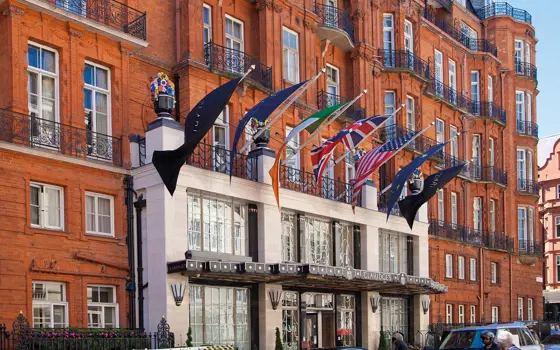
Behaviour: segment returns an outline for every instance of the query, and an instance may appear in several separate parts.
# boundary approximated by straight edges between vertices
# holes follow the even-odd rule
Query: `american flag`
[[[352,181],[353,188],[352,199],[353,205],[356,205],[358,196],[361,190],[373,172],[384,162],[392,157],[410,141],[414,137],[419,133],[417,132],[412,132],[392,140],[388,141],[384,144],[369,151],[361,158],[358,164],[355,177]]]

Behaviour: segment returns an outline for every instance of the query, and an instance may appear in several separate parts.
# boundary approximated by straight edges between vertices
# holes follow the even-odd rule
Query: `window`
[[[229,107],[227,104],[224,109],[220,114],[214,123],[212,131],[213,139],[213,168],[215,172],[227,173],[229,162]]]
[[[88,328],[119,328],[118,319],[118,305],[116,302],[116,292],[115,287],[109,286],[87,286],[88,310]]]
[[[523,63],[525,56],[524,51],[525,47],[524,42],[521,40],[515,40],[514,45],[515,45],[514,58],[516,69],[516,73],[521,74],[525,73],[524,72],[524,61]]]
[[[284,212],[281,213],[282,227],[282,262],[297,262],[297,222],[296,224],[297,217],[295,214],[291,214]]]
[[[405,49],[409,55],[409,58],[414,52],[414,48],[413,31],[413,27],[411,22],[405,19],[404,24],[404,43]],[[411,62],[409,61],[409,63],[413,63]]]
[[[300,216],[300,223],[301,257],[302,263],[322,265],[329,266],[333,266],[333,246],[332,234],[330,222],[323,220],[304,216]]]
[[[407,96],[406,103],[406,125],[408,130],[410,131],[414,131],[416,123],[415,122],[415,107],[414,98]]]
[[[527,320],[532,321],[533,319],[533,300],[532,298],[528,298],[527,301]]]
[[[492,322],[493,323],[495,323],[499,322],[499,307],[497,306],[492,306],[491,310]]]
[[[299,61],[298,38],[298,34],[286,28],[283,28],[283,51],[284,73],[284,79],[294,83],[299,83]]]
[[[298,182],[300,177],[299,171],[300,169],[300,160],[299,153],[296,154],[297,150],[299,147],[299,133],[289,140],[286,149],[286,162],[288,174],[288,181],[293,182]],[[293,131],[293,127],[286,126],[286,135],[288,135]]]
[[[457,127],[450,125],[450,154],[453,167],[454,166],[458,165],[459,149],[457,134],[458,135]]]
[[[560,283],[560,255],[557,255],[556,258],[556,283]]]
[[[476,307],[475,305],[471,305],[470,310],[470,323],[472,324],[476,323]]]
[[[393,67],[395,63],[394,56],[394,52],[395,48],[394,43],[394,29],[393,14],[384,13],[383,16],[383,38],[384,58],[384,62],[385,66]]]
[[[394,113],[395,109],[396,100],[395,96],[395,92],[391,91],[385,91],[385,96],[384,100],[385,106],[385,114],[390,115]],[[385,129],[388,130],[387,135],[387,139],[390,140],[396,138],[396,131],[394,127],[393,127],[396,123],[396,116],[390,116],[385,123]]]
[[[339,69],[331,65],[327,64],[326,71],[327,75],[326,84],[328,96],[328,106],[332,106],[340,102],[340,74]]]
[[[489,165],[492,169],[494,167],[495,161],[495,146],[494,148],[495,143],[493,138],[489,138],[488,150],[489,156]],[[492,170],[490,175],[493,177],[493,173]]]
[[[482,169],[481,165],[482,161],[481,156],[481,134],[473,134],[472,141],[472,167],[471,165],[473,175],[475,179],[481,179],[482,175]]]
[[[86,233],[91,234],[109,236],[114,236],[114,213],[113,198],[114,197],[95,193],[86,192]]]
[[[437,50],[434,51],[435,69],[435,85],[436,83],[435,90],[437,95],[441,97],[443,97],[444,92],[443,79],[443,56],[441,52]]]
[[[463,256],[459,256],[458,259],[458,279],[464,280],[465,278],[465,259]]]
[[[445,214],[444,209],[445,211],[444,198],[444,189],[441,189],[437,191],[438,214],[438,220],[440,225],[444,225],[445,219]]]
[[[526,118],[525,117],[525,95],[523,91],[516,91],[516,109],[517,131],[520,132],[525,132],[526,127],[525,122]]]
[[[453,322],[453,308],[452,304],[446,304],[446,323],[448,324],[452,324]]]
[[[208,5],[204,4],[203,7],[203,21],[204,19],[203,28],[203,37],[204,43],[205,45],[212,41],[212,8]]]
[[[439,143],[441,143],[445,142],[445,124],[443,120],[437,119],[436,120],[436,141]]]
[[[477,279],[477,259],[473,258],[470,258],[470,280],[472,281],[476,281]]]
[[[532,122],[532,101],[532,94],[528,93],[527,93],[526,97],[527,107],[527,122]]]
[[[490,233],[495,233],[496,231],[496,224],[495,226],[496,220],[495,200],[492,199],[489,201],[490,205],[490,213],[489,217],[490,225]]]
[[[465,323],[465,318],[464,305],[458,305],[458,322],[461,324]]]
[[[478,51],[478,46],[477,42],[478,34],[475,30],[463,22],[461,23],[462,37],[462,43],[470,49],[474,51]]]
[[[453,256],[450,254],[446,254],[446,278],[453,278]]]
[[[327,167],[324,172],[322,176],[322,182],[321,186],[322,190],[322,198],[334,200],[335,198],[334,167],[334,152],[332,152],[329,157]],[[324,138],[321,138],[321,144],[323,144],[328,140]]]
[[[466,6],[466,0],[457,0],[457,2],[463,6],[467,7]]]
[[[299,324],[300,320],[299,315],[299,296],[297,292],[292,292],[284,291],[282,301],[282,323],[283,327],[282,332],[282,342],[285,350],[297,350],[299,342]]]
[[[517,178],[518,182],[517,186],[518,190],[525,191],[527,187],[526,178],[528,177],[527,174],[527,151],[524,149],[517,149]]]
[[[187,208],[188,212],[187,219],[189,249],[201,251],[230,254],[242,256],[247,256],[248,252],[248,240],[246,220],[247,220],[247,206],[241,203],[230,200],[207,196],[194,193],[188,193],[187,200]]]
[[[490,265],[490,279],[492,284],[497,284],[497,263],[493,262],[491,262]]]
[[[452,228],[457,228],[458,219],[457,198],[457,193],[453,192],[451,194],[451,220]]]
[[[560,216],[556,216],[555,219],[556,236],[556,238],[560,238]]]
[[[480,72],[478,71],[471,71],[471,98],[473,102],[473,114],[478,115],[480,114]]]
[[[491,102],[492,104],[494,99],[493,92],[493,80],[492,76],[488,75],[487,80],[487,99],[490,104],[490,114],[492,114],[492,107]]]
[[[348,152],[345,156],[345,174],[346,182],[349,183],[355,176],[355,156],[354,152]]]
[[[524,320],[523,313],[523,298],[518,297],[518,316],[517,314],[518,320]]]
[[[33,326],[35,328],[64,328],[68,327],[68,304],[66,300],[65,289],[65,285],[62,283],[50,282],[32,282]]]
[[[63,190],[61,187],[37,183],[31,183],[30,188],[30,200],[31,226],[41,228],[63,230],[64,228],[64,205]]]
[[[407,235],[388,233],[385,231],[381,231],[379,235],[379,271],[389,273],[408,273],[407,257],[408,253],[407,244]]]
[[[560,185],[557,185],[557,197],[555,198],[560,199]]]
[[[28,44],[27,60],[28,66],[27,70],[28,86],[28,106],[31,119],[31,135],[35,143],[41,146],[59,148],[60,139],[55,122],[59,122],[58,102],[58,53],[50,48],[33,43]]]
[[[525,207],[518,207],[518,235],[520,250],[521,250],[523,245],[524,247],[527,242],[528,238],[527,233],[527,208]]]
[[[347,330],[346,332],[342,332],[340,342],[341,340],[341,346],[356,346],[355,318],[355,307],[356,301],[354,296],[350,295],[337,295],[336,298],[337,311],[336,314],[336,330]]]
[[[450,59],[448,61],[448,68],[450,95],[449,97],[451,101],[449,102],[456,104],[457,102],[457,89],[456,68],[456,62]]]
[[[334,222],[335,246],[335,250],[336,266],[343,267],[354,267],[354,225],[350,223],[342,222]]]
[[[480,197],[475,197],[473,201],[473,227],[476,232],[481,232],[482,230],[482,198]]]
[[[528,234],[527,239],[532,242],[533,242],[535,238],[534,229],[534,208],[530,207],[528,207],[528,212],[527,210],[528,216],[527,224],[528,226],[527,232]]]
[[[383,296],[380,303],[381,311],[381,324],[384,329],[391,330],[400,330],[405,338],[408,334],[409,325],[408,324],[409,318],[408,303],[406,298],[394,298]]]
[[[84,72],[84,104],[86,119],[86,129],[96,133],[91,135],[91,139],[88,138],[88,155],[97,155],[103,157],[108,157],[112,160],[111,152],[109,152],[100,145],[111,145],[110,141],[108,137],[112,134],[110,86],[110,73],[108,69],[90,62],[86,62]],[[102,154],[97,154],[98,150],[102,150]]]
[[[189,305],[190,321],[190,327],[192,328],[193,344],[196,348],[204,344],[232,344],[240,350],[250,350],[250,343],[249,290],[242,288],[219,287],[194,285],[190,284],[190,301]]]
[[[225,35],[227,52],[225,57],[227,70],[240,74],[244,74],[245,65],[244,54],[244,26],[242,22],[232,17],[226,15],[225,22]]]

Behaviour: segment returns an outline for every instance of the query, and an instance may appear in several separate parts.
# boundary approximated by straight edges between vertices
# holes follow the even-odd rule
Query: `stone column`
[[[368,349],[378,349],[380,336],[381,324],[381,309],[380,305],[374,314],[373,314],[370,299],[372,297],[379,297],[379,293],[375,292],[361,292],[362,326],[362,343],[361,347]]]
[[[269,291],[282,290],[282,286],[280,285],[261,283],[258,288],[259,300],[258,310],[259,336],[259,349],[270,350],[275,350],[275,331],[278,327],[281,333],[282,331],[282,308],[280,304],[276,310],[273,310],[270,298]]]
[[[184,140],[184,133],[180,124],[174,120],[166,118],[157,118],[148,125],[146,132],[146,158],[145,163],[148,164],[152,162],[152,158],[154,150],[172,150],[177,148],[183,144]]]
[[[373,226],[369,225],[364,225],[360,231],[361,249],[361,269],[369,271],[379,271],[379,231],[378,227]]]
[[[413,253],[414,275],[416,276],[425,278],[429,278],[429,249],[428,251],[429,238],[421,236],[415,236],[413,243]]]

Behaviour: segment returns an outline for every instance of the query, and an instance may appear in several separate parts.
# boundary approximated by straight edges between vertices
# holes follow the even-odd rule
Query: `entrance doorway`
[[[335,328],[335,317],[334,310],[326,310],[324,311],[308,312],[305,317],[305,335],[306,335],[304,344],[308,349],[321,348],[328,348],[335,347],[335,337],[336,333]]]

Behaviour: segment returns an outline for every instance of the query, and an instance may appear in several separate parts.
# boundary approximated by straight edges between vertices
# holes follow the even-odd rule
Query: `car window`
[[[542,343],[545,344],[560,344],[560,336],[558,335],[550,335],[544,339]]]
[[[477,333],[477,331],[457,331],[451,332],[439,348],[443,350],[448,349],[448,350],[453,349],[461,349],[470,348]]]
[[[535,345],[535,342],[533,337],[530,333],[528,329],[519,328],[520,339],[521,345]]]

